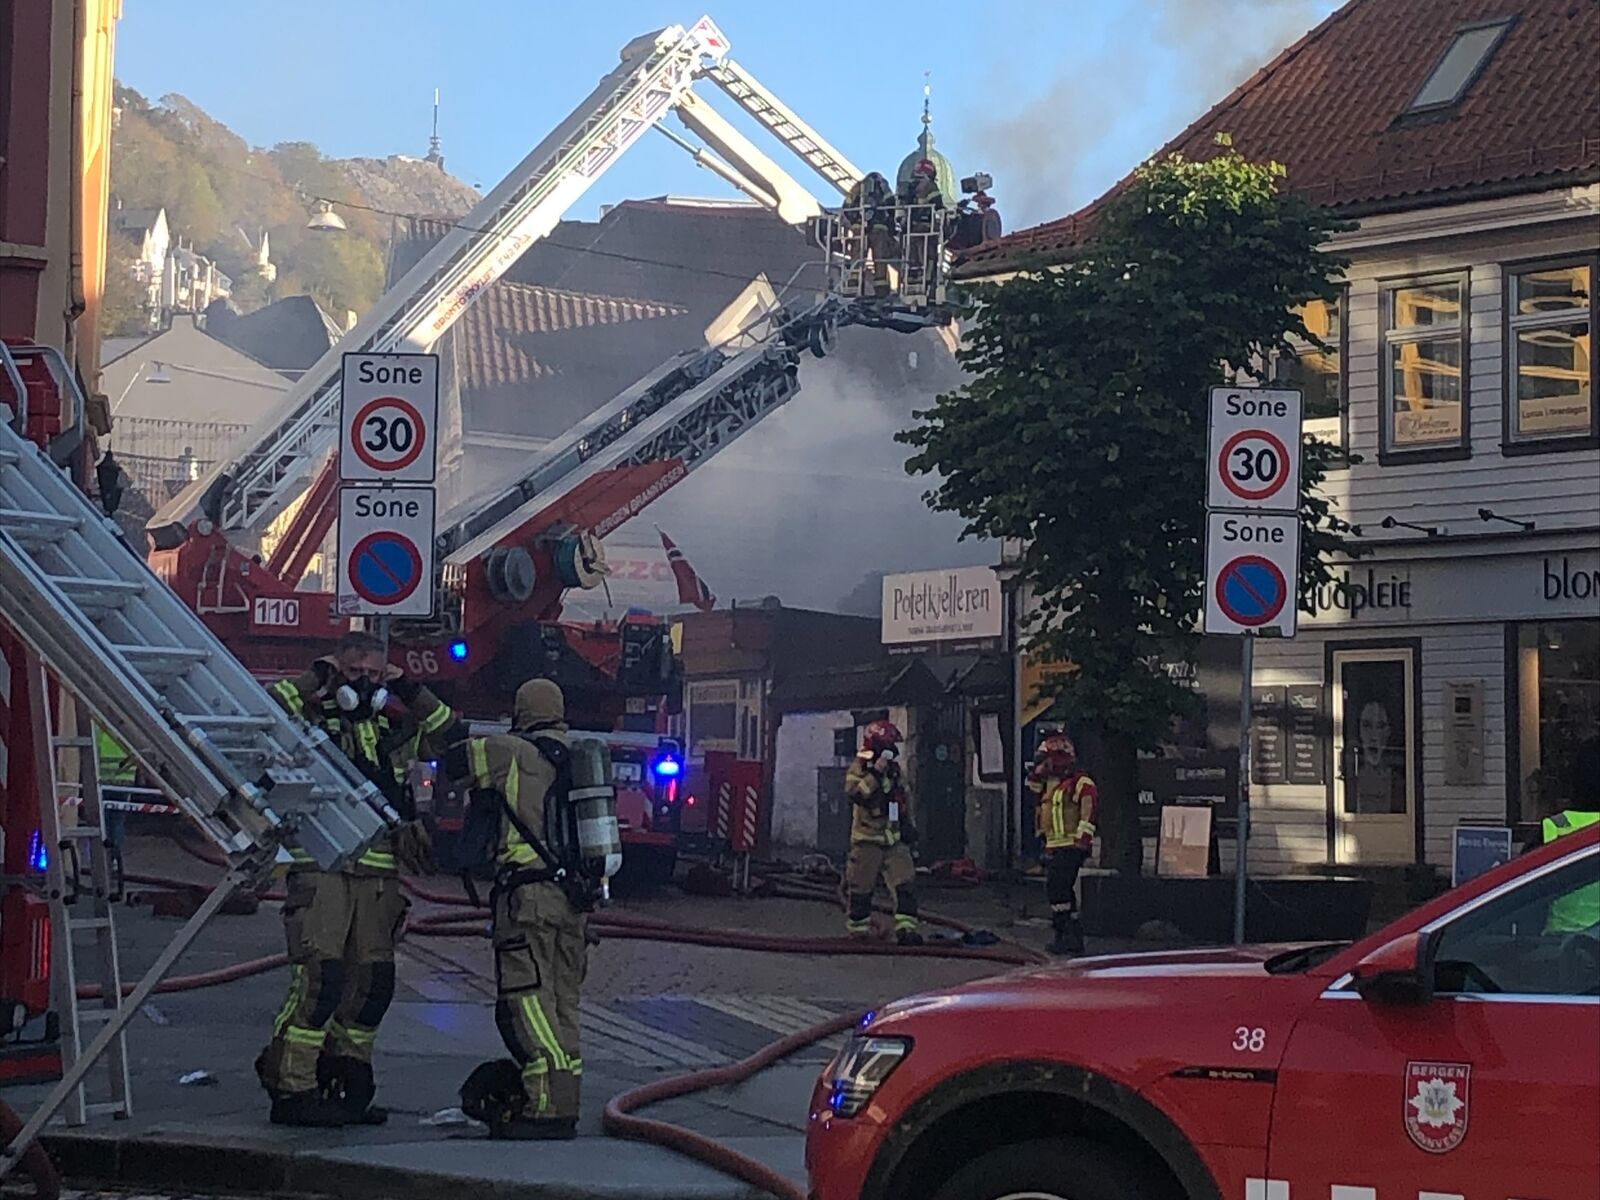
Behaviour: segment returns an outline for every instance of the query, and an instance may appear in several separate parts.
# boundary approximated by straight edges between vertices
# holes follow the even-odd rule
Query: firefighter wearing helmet
[[[898,760],[898,748],[903,739],[896,725],[883,719],[866,726],[862,747],[847,770],[845,790],[852,807],[851,847],[844,876],[848,895],[847,931],[853,938],[869,935],[873,893],[881,875],[895,903],[894,929],[897,942],[909,945],[921,944],[917,902],[911,886],[916,874],[911,848],[917,836],[909,808],[909,799]]]
[[[1028,782],[1029,789],[1038,797],[1036,826],[1045,843],[1047,859],[1046,888],[1054,933],[1051,952],[1060,955],[1083,953],[1084,947],[1083,933],[1077,917],[1076,886],[1079,872],[1093,846],[1099,797],[1094,781],[1078,765],[1075,744],[1064,734],[1054,734],[1043,739],[1038,748]]]

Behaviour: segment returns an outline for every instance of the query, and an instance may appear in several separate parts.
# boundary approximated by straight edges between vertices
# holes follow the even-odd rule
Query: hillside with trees
[[[330,313],[365,312],[383,290],[392,212],[463,216],[478,200],[477,192],[432,163],[409,157],[328,159],[310,142],[282,142],[268,149],[254,147],[182,95],[170,94],[155,102],[118,83],[111,164],[113,201],[129,209],[165,209],[173,238],[212,261],[233,280],[233,304],[246,312],[285,295],[310,294]],[[110,328],[138,326],[141,305],[130,273],[133,249],[114,237],[107,283],[107,315]],[[329,234],[306,228],[319,197],[329,199],[348,230]],[[268,281],[255,268],[263,231],[268,235],[277,278]]]

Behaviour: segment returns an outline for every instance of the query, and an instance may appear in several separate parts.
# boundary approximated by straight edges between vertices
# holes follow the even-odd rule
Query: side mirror
[[[1427,934],[1411,933],[1385,943],[1358,962],[1352,973],[1356,991],[1369,1002],[1397,1005],[1417,1005],[1426,1003],[1433,998],[1433,958],[1431,940]]]

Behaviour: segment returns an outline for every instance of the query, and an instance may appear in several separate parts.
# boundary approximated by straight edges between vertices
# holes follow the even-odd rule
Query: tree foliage
[[[328,159],[310,142],[284,142],[268,150],[254,148],[183,95],[169,94],[153,104],[133,89],[118,85],[115,98],[120,113],[113,140],[112,191],[126,208],[166,208],[173,236],[215,262],[237,284],[236,303],[247,309],[284,296],[308,292],[338,318],[348,309],[363,312],[381,295],[385,281],[390,218],[370,210],[368,198],[353,184],[344,163]],[[349,230],[329,236],[305,228],[314,196],[332,200]],[[272,259],[279,271],[276,282],[267,285],[256,275],[256,254],[263,231],[270,235]]]
[[[1107,847],[1121,866],[1137,862],[1137,837],[1130,832],[1135,751],[1156,746],[1194,699],[1158,666],[1157,655],[1193,642],[1202,610],[1208,388],[1242,371],[1258,378],[1271,353],[1294,354],[1293,341],[1320,345],[1295,310],[1313,299],[1333,300],[1343,263],[1318,248],[1339,226],[1329,215],[1278,189],[1282,167],[1251,162],[1227,148],[1203,163],[1175,155],[1145,165],[1103,209],[1094,241],[1059,269],[1031,269],[1003,284],[975,288],[962,362],[972,377],[963,388],[939,398],[900,439],[916,450],[906,469],[939,477],[928,502],[966,518],[968,534],[1024,543],[1024,569],[1035,603],[1028,632],[1032,651],[1079,666],[1054,686],[1070,714],[1104,741],[1103,789],[1121,814],[1120,845]],[[1301,603],[1330,574],[1326,556],[1347,547],[1345,530],[1319,492],[1335,448],[1308,440],[1303,459]]]

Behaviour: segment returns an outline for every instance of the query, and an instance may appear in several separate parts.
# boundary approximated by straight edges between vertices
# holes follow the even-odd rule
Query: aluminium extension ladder
[[[289,716],[124,541],[120,531],[37,445],[8,424],[24,427],[26,404],[13,351],[0,342],[0,367],[15,399],[13,408],[0,407],[0,621],[36,660],[25,672],[40,701],[33,739],[39,777],[52,793],[40,796],[41,834],[52,864],[46,871],[53,930],[53,1002],[64,1020],[62,1079],[0,1154],[2,1178],[63,1104],[74,1123],[103,1108],[90,1104],[82,1085],[91,1068],[107,1054],[112,1087],[105,1111],[129,1111],[123,1029],[167,971],[236,888],[253,880],[286,844],[299,847],[326,868],[360,854],[397,816],[377,791],[322,733]],[[94,721],[110,731],[150,778],[227,856],[229,871],[120,1004],[111,889],[95,765],[82,775],[81,762],[95,758]],[[64,751],[81,756],[77,790],[81,829],[61,827],[60,759]],[[104,989],[98,1010],[77,1007],[78,937],[94,935],[88,973]],[[46,672],[72,697],[75,730],[51,730]],[[82,905],[81,864],[88,859],[88,906]],[[51,374],[71,387],[72,373],[58,361]],[[26,347],[36,360],[56,353],[43,347]],[[85,1046],[85,1021],[101,1026]]]
[[[102,807],[96,737],[87,707],[79,700],[51,706],[45,672],[37,659],[29,658],[30,711],[50,726],[65,709],[72,728],[49,729],[51,792],[57,803],[44,796],[40,808],[42,840],[48,854],[45,872],[51,903],[52,945],[51,981],[52,1007],[60,1019],[60,1052],[64,1072],[83,1058],[86,1031],[97,1023],[114,1020],[121,1000],[121,979],[114,915],[121,885],[114,881],[109,859],[110,845]],[[88,1093],[89,1076],[85,1076],[67,1098],[65,1116],[68,1125],[83,1125],[93,1115],[132,1116],[125,1035],[118,1031],[101,1057],[107,1088],[105,1099],[91,1099]],[[78,995],[80,982],[99,987],[99,998],[80,1001]],[[63,821],[63,806],[69,802],[77,817],[76,824]]]

